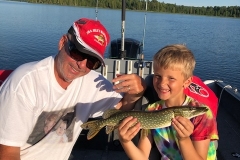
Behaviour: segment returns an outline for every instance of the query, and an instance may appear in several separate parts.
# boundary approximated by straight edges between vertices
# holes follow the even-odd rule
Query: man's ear
[[[192,83],[193,77],[192,75],[191,77],[189,77],[186,81],[185,79],[184,86],[182,87],[186,88]]]
[[[65,35],[63,35],[60,40],[59,42],[58,49],[61,50],[64,46],[67,41],[67,36]]]

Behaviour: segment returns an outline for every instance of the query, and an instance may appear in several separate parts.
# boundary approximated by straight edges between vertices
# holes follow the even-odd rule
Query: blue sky
[[[176,3],[177,5],[192,6],[200,7],[203,6],[232,6],[240,6],[240,0],[157,0],[160,2],[175,4]]]

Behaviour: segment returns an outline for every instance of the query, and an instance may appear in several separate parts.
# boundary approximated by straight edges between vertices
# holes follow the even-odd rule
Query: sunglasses
[[[87,59],[87,63],[86,64],[87,68],[88,68],[92,70],[96,70],[97,69],[101,66],[101,62],[96,58],[94,57],[79,51],[73,43],[74,42],[71,42],[68,38],[68,45],[69,51],[68,55],[73,59],[78,62],[78,61],[82,61],[86,59]]]

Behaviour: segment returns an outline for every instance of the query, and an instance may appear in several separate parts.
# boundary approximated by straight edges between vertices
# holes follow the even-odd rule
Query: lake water
[[[240,88],[240,19],[211,17],[175,14],[155,13],[149,12],[147,14],[146,35],[144,39],[144,52],[146,60],[151,60],[154,54],[161,48],[168,44],[178,43],[185,44],[194,52],[197,63],[194,75],[199,75],[203,80],[210,79],[220,79],[234,87]],[[50,55],[57,53],[57,46],[60,38],[68,29],[73,22],[81,17],[96,18],[95,8],[91,8],[36,4],[32,4],[20,2],[0,1],[0,69],[14,69],[18,66],[24,63],[41,59]],[[98,13],[97,17],[106,27],[110,33],[112,40],[121,37],[121,10],[98,9]],[[125,36],[137,39],[143,41],[144,19],[145,12],[127,11],[126,13]]]

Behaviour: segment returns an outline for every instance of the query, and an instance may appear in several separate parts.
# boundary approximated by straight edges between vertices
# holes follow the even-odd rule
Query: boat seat
[[[146,86],[147,86],[142,98],[138,100],[136,104],[135,105],[134,109],[137,110],[145,110],[149,103],[150,104],[160,100],[154,88],[153,83],[153,75],[148,75],[145,79]]]
[[[13,70],[0,70],[0,86],[1,86],[5,79],[10,75]]]

